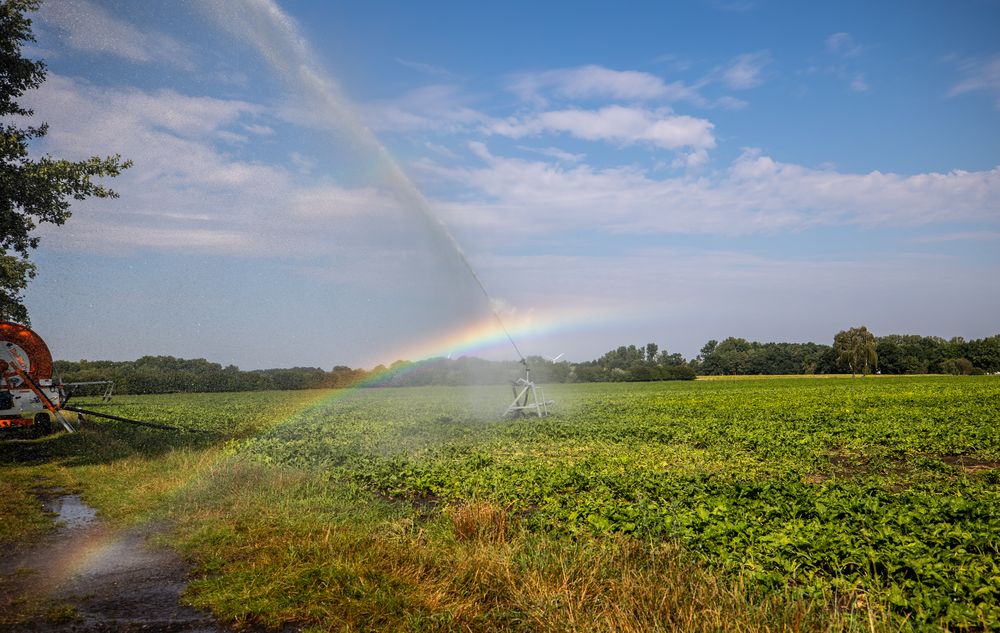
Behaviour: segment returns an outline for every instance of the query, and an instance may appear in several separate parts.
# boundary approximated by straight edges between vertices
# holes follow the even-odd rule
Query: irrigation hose
[[[187,428],[149,422],[130,419],[105,413],[96,412],[91,410],[83,409],[77,407],[63,406],[63,409],[74,412],[131,424],[162,430],[169,430],[182,431],[196,433],[205,433],[205,430]]]

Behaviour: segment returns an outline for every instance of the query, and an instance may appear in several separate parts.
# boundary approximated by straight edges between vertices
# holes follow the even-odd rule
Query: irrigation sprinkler
[[[543,388],[537,385],[530,379],[530,369],[525,358],[521,357],[521,363],[525,369],[525,377],[517,379],[511,386],[515,397],[502,416],[515,418],[531,416],[544,417],[548,415],[548,407],[555,401],[545,399]]]

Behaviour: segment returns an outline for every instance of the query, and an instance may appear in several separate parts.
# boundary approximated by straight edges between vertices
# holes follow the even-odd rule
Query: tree
[[[700,358],[702,358],[701,371],[707,375],[736,375],[745,373],[746,366],[755,345],[741,338],[729,337],[718,343],[712,339],[702,348]]]
[[[1000,334],[986,338],[969,342],[969,360],[973,362],[974,366],[991,373],[1000,371]]]
[[[718,340],[712,339],[707,342],[701,349],[699,354],[697,358],[699,361],[703,361],[709,356],[714,353],[715,350],[718,345]]]
[[[44,62],[26,59],[22,54],[22,44],[35,41],[27,13],[38,9],[38,0],[0,0],[0,117],[6,117],[0,125],[0,321],[9,319],[27,323],[28,317],[22,294],[37,268],[29,259],[29,251],[38,247],[39,237],[31,235],[39,223],[63,224],[70,216],[70,200],[83,200],[89,197],[106,198],[118,197],[115,192],[94,182],[94,178],[115,176],[132,165],[117,155],[104,158],[94,157],[76,162],[45,156],[34,160],[28,155],[31,140],[43,138],[49,129],[44,122],[37,126],[17,125],[17,121],[32,117],[33,112],[17,103],[26,91],[37,88],[45,81],[46,69]]]
[[[834,338],[834,347],[838,365],[846,365],[850,367],[853,377],[860,371],[865,375],[877,367],[878,356],[876,351],[877,343],[875,336],[864,326],[862,326],[839,332]]]
[[[656,364],[665,367],[677,366],[684,365],[686,361],[680,353],[670,353],[666,350],[661,350],[656,357]]]
[[[941,373],[956,375],[969,375],[973,373],[974,369],[972,362],[965,358],[954,358],[950,359],[946,359],[939,364]]]

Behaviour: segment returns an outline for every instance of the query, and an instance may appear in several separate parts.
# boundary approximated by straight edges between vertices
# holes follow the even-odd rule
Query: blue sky
[[[35,326],[60,358],[133,358],[147,353],[206,358],[243,367],[363,365],[429,352],[511,357],[509,346],[438,349],[426,345],[489,315],[490,306],[454,252],[441,224],[456,239],[526,352],[586,361],[619,344],[654,342],[690,357],[710,338],[830,342],[838,330],[863,324],[876,332],[978,337],[996,334],[1000,296],[1000,1],[791,3],[713,0],[670,3],[362,3],[253,0],[131,3],[100,0],[65,0],[42,7],[29,53],[47,60],[50,80],[28,100],[52,131],[34,150],[69,157],[120,152],[136,165],[114,183],[120,199],[79,203],[66,227],[42,229],[38,277],[26,296]]]

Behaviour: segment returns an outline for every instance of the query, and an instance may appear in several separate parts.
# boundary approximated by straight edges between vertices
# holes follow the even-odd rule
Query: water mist
[[[260,54],[274,70],[313,106],[313,111],[321,111],[328,117],[330,126],[347,136],[347,140],[375,161],[381,175],[392,194],[403,207],[412,211],[428,233],[455,257],[485,297],[494,318],[520,359],[524,357],[494,307],[492,298],[458,243],[430,206],[428,202],[385,147],[360,117],[335,80],[325,72],[292,19],[271,0],[246,0],[236,3],[225,0],[203,0],[192,4],[199,10],[207,14],[217,26]]]

